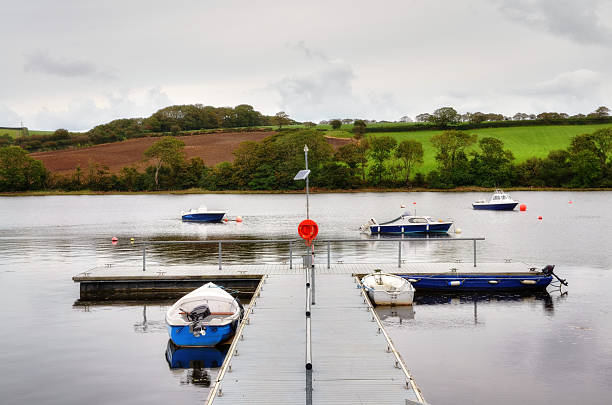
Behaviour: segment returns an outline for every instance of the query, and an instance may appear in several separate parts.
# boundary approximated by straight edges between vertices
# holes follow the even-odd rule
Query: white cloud
[[[50,129],[65,128],[72,131],[86,131],[97,125],[121,118],[132,118],[149,116],[158,109],[173,104],[168,96],[158,87],[136,91],[135,90],[109,94],[99,100],[94,100],[90,98],[72,100],[66,108],[56,109],[44,107],[28,117],[27,123],[24,118],[24,125],[32,129]]]

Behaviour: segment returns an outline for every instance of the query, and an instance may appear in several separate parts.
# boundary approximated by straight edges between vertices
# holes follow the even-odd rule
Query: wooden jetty
[[[227,356],[206,401],[207,405],[220,404],[404,404],[425,403],[424,398],[389,336],[363,289],[359,287],[359,277],[377,270],[396,274],[433,274],[454,273],[515,274],[529,272],[529,266],[520,262],[476,263],[476,241],[483,238],[468,238],[474,245],[474,259],[472,263],[405,263],[402,259],[402,240],[382,240],[382,242],[398,242],[398,263],[331,263],[330,245],[332,241],[327,241],[327,262],[312,265],[308,255],[300,266],[294,266],[292,248],[293,241],[289,241],[289,262],[281,264],[222,264],[222,243],[256,243],[262,241],[176,241],[156,243],[218,243],[218,265],[164,266],[145,266],[146,251],[143,245],[143,267],[109,265],[89,270],[72,277],[80,286],[80,301],[95,301],[177,298],[207,282],[214,282],[252,298],[229,349]]]

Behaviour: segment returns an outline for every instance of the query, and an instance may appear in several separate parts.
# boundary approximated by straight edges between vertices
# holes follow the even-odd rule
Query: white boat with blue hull
[[[453,224],[452,221],[435,220],[428,216],[420,216],[412,215],[406,213],[393,220],[381,223],[372,218],[365,224],[361,226],[360,230],[365,233],[369,232],[372,234],[400,234],[423,233],[447,233]]]
[[[518,205],[518,201],[514,200],[507,194],[502,191],[504,190],[496,189],[488,202],[484,200],[479,200],[473,203],[472,202],[473,209],[480,210],[513,210]]]
[[[222,222],[225,215],[225,211],[209,211],[206,206],[203,205],[198,208],[182,212],[182,221],[189,222]]]
[[[243,308],[239,301],[223,289],[213,283],[207,283],[178,300],[166,313],[166,322],[171,340],[178,346],[212,347],[224,342],[233,336],[242,317]]]

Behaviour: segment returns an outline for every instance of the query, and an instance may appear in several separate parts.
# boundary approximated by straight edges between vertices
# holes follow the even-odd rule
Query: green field
[[[21,130],[17,129],[0,129],[0,136],[7,134],[10,136],[14,138],[20,136],[21,136]],[[31,135],[48,135],[53,133],[55,131],[48,131],[32,130],[28,130],[28,134]]]
[[[550,151],[567,148],[570,144],[572,137],[582,134],[591,133],[600,128],[612,128],[612,124],[598,124],[600,125],[544,126],[491,128],[477,129],[464,131],[470,133],[477,134],[479,139],[485,137],[494,137],[503,141],[505,149],[511,150],[515,157],[515,163],[520,163],[532,157],[546,157]],[[402,132],[376,133],[367,136],[391,136],[399,142],[409,139],[417,140],[423,144],[424,152],[424,163],[416,170],[426,173],[436,168],[435,156],[436,152],[429,140],[432,136],[444,132],[440,130],[430,130],[428,131]],[[341,136],[342,131],[333,131],[335,136]],[[475,145],[472,149],[479,149]]]

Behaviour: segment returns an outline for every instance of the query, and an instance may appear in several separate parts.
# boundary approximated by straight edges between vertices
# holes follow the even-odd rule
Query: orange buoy
[[[112,237],[111,240],[113,245],[116,245],[118,242],[118,238],[116,237]]]
[[[527,208],[525,204],[521,204],[519,207],[519,210],[522,211],[526,211]]]
[[[542,220],[542,216],[538,216],[538,220]]]
[[[243,222],[243,220],[241,216],[237,216],[235,220],[237,222]]]

